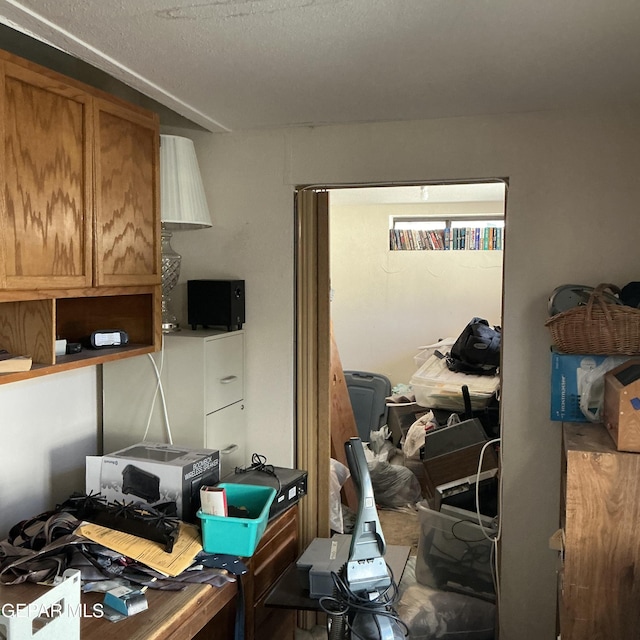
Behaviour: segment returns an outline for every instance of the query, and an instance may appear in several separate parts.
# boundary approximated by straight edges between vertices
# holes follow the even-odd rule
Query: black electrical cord
[[[327,615],[334,616],[338,615],[347,616],[346,627],[353,638],[364,640],[372,640],[369,638],[363,638],[354,630],[352,622],[348,620],[348,614],[355,614],[359,613],[372,616],[380,636],[381,631],[377,617],[386,617],[402,628],[404,637],[409,637],[409,628],[400,618],[393,606],[399,601],[399,592],[390,567],[387,565],[391,581],[389,586],[371,600],[367,594],[360,595],[352,591],[343,578],[334,572],[330,573],[334,586],[334,595],[321,597],[319,601],[320,607]]]
[[[274,477],[277,483],[277,494],[279,494],[281,490],[281,481],[277,474],[273,465],[267,463],[267,458],[260,454],[253,452],[250,465],[245,467],[235,467],[235,473],[238,474],[246,473],[252,471],[257,471],[265,473]]]

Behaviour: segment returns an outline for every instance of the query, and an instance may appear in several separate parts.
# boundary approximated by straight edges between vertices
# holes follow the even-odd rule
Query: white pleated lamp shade
[[[160,156],[161,212],[161,219],[163,227],[167,229],[180,230],[199,229],[212,226],[212,224],[193,142],[190,138],[171,135],[161,135]]]

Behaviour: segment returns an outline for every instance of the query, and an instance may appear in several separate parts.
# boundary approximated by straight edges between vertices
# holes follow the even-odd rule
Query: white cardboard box
[[[109,502],[133,503],[142,502],[152,506],[168,501],[176,501],[178,516],[183,520],[196,521],[195,514],[200,504],[199,492],[201,486],[218,484],[219,480],[219,451],[212,449],[194,449],[159,443],[142,442],[103,456],[86,456],[86,493],[101,493]]]

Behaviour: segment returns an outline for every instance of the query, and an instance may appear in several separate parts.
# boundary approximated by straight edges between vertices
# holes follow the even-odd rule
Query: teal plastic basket
[[[276,495],[275,488],[255,485],[226,483],[221,483],[216,486],[225,489],[228,506],[245,507],[248,513],[248,517],[219,516],[206,514],[200,510],[196,513],[201,522],[203,550],[208,553],[226,554],[247,557],[252,556],[267,526],[269,512]]]

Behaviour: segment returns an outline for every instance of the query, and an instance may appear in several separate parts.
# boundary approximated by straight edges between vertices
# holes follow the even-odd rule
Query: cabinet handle
[[[222,456],[223,455],[227,455],[234,452],[235,451],[239,448],[237,444],[231,444],[220,452]]]
[[[220,383],[223,384],[228,384],[238,379],[238,376],[234,375],[231,375],[220,379]]]

